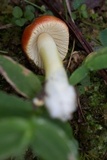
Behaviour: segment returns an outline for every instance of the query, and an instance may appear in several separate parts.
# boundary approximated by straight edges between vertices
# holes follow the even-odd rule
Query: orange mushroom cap
[[[38,52],[37,43],[38,36],[43,33],[47,33],[48,34],[53,38],[55,42],[59,53],[60,53],[60,58],[61,56],[62,60],[64,59],[66,55],[68,50],[69,40],[69,34],[67,25],[61,20],[59,18],[52,16],[47,15],[49,16],[44,15],[46,16],[42,16],[34,20],[34,22],[30,24],[30,25],[26,27],[22,36],[22,47],[27,56],[30,60],[34,61],[34,62],[38,67],[43,68],[43,61],[42,63],[41,58]]]

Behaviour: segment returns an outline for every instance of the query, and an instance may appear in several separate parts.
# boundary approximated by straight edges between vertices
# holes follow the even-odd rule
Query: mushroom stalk
[[[65,121],[72,118],[72,114],[76,109],[77,104],[76,101],[76,93],[74,87],[69,84],[66,72],[64,68],[62,60],[64,59],[66,55],[68,50],[69,40],[69,33],[68,28],[64,22],[58,18],[53,16],[46,15],[35,19],[29,26],[28,25],[24,31],[22,38],[22,46],[24,51],[29,59],[35,63],[38,67],[42,69],[44,68],[46,74],[46,78],[45,89],[44,87],[45,94],[43,98],[43,101],[39,101],[39,100],[36,96],[33,100],[34,105],[39,105],[45,103],[45,105],[49,112],[51,117],[61,119],[59,120]]]
[[[53,39],[50,35],[46,33],[42,33],[38,38],[37,43],[38,51],[40,54],[42,61],[43,62],[46,75],[46,79],[47,79],[53,74],[58,71],[63,69],[64,72],[63,65],[63,64],[57,49],[57,47]]]
[[[41,33],[43,34],[40,34],[37,40],[38,53],[39,51],[41,58],[42,59],[46,75],[45,94],[44,100],[47,108],[53,118],[58,118],[64,121],[70,119],[71,117],[72,112],[74,112],[76,108],[76,94],[74,89],[75,88],[69,85],[67,76],[62,61],[58,52],[57,47],[53,39],[50,35],[46,33]]]

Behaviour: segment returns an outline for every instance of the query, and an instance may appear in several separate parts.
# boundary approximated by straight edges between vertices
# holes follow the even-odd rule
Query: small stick
[[[5,29],[12,27],[14,26],[11,24],[7,24],[5,25],[0,26],[0,30]]]
[[[74,38],[72,49],[70,57],[68,62],[67,69],[68,69],[71,63],[72,55],[73,52],[75,47],[75,40]]]
[[[44,12],[46,11],[41,7],[40,7],[37,5],[27,0],[24,0],[25,2],[31,5]]]
[[[7,54],[9,52],[0,50],[0,54],[1,53]]]

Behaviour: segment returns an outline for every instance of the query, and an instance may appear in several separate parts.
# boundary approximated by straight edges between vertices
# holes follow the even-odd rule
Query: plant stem
[[[30,4],[40,10],[44,12],[46,11],[41,7],[40,7],[37,5],[27,0],[23,0],[27,3]]]

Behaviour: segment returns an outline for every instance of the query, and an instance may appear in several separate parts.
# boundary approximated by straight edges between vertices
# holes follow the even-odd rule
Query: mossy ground
[[[103,159],[105,160],[105,154],[107,150],[107,134],[106,129],[107,131],[107,125],[105,113],[107,109],[107,106],[105,105],[107,100],[106,99],[107,89],[102,79],[97,75],[95,74],[90,76],[94,77],[91,79],[91,83],[89,86],[85,86],[85,90],[86,90],[83,95],[82,93],[80,97],[81,106],[80,106],[82,110],[81,121],[78,123],[77,124],[76,128],[78,128],[77,136],[79,143],[80,141],[80,146],[81,160],[99,160]]]

